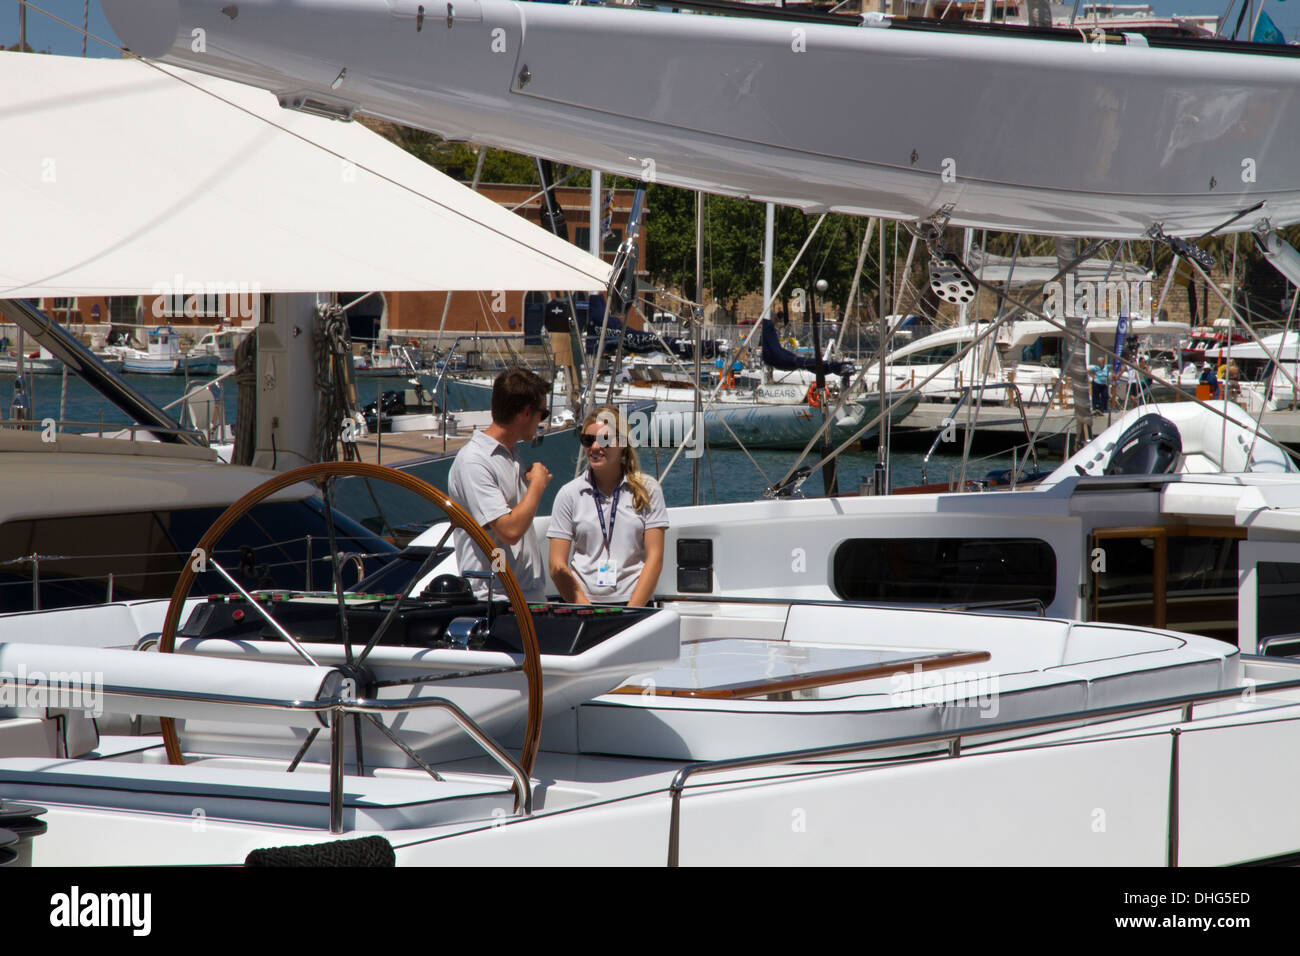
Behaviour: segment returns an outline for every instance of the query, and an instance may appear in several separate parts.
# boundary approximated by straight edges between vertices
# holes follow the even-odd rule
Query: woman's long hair
[[[589,413],[583,423],[581,432],[585,434],[587,428],[592,424],[598,422],[608,427],[614,437],[613,445],[619,448],[624,479],[632,490],[635,510],[642,513],[650,508],[650,496],[640,469],[637,455],[629,440],[629,430],[626,418],[618,407],[608,405],[599,407]]]

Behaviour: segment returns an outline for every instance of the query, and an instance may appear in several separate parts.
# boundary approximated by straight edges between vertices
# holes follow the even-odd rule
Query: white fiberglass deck
[[[1235,686],[1241,665],[1236,647],[1210,638],[1122,626],[996,615],[828,605],[799,605],[779,610],[784,619],[779,639],[691,643],[691,635],[770,630],[776,621],[726,616],[726,609],[683,617],[683,657],[665,669],[635,677],[623,688],[578,707],[575,734],[580,752],[674,759],[712,760],[805,748],[812,744],[831,746],[1072,712]],[[771,689],[777,677],[799,673],[810,686]]]

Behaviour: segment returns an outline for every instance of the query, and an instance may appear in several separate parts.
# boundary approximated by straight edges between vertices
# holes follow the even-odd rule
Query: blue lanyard
[[[601,526],[603,543],[607,554],[611,554],[611,546],[617,512],[618,499],[621,492],[621,479],[613,494],[611,501],[611,515],[607,532],[602,506],[604,498],[597,485],[593,473],[589,470],[589,479],[591,483],[598,516]]]

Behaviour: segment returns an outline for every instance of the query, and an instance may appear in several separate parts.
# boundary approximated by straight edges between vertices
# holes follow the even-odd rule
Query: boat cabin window
[[[1055,553],[1047,542],[1039,539],[945,538],[848,539],[839,545],[833,557],[833,587],[839,598],[856,601],[957,606],[1040,601],[1045,609],[1055,598],[1057,571]]]
[[[1270,637],[1300,633],[1300,563],[1259,561],[1256,565],[1257,594],[1256,607],[1256,639],[1261,642]]]
[[[1030,345],[1022,347],[1018,363],[1037,364],[1053,368],[1061,367],[1062,338],[1054,336],[1041,336]]]
[[[0,526],[0,611],[6,612],[97,604],[105,601],[169,597],[182,566],[203,534],[224,509],[213,507],[16,520]],[[259,504],[234,525],[212,556],[246,588],[325,589],[330,587],[328,531],[320,502],[314,499]],[[392,557],[396,548],[336,511],[336,538],[341,550],[375,556],[363,559],[366,573],[373,572]],[[229,593],[230,585],[213,570],[199,575],[192,594]],[[352,585],[356,571],[353,565],[345,567],[345,585]],[[310,573],[307,538],[311,535]]]
[[[1171,629],[1209,636],[1237,644],[1238,548],[1245,529],[1201,527],[1132,527],[1094,530],[1089,560],[1091,579],[1092,620]]]
[[[947,363],[955,357],[959,349],[958,342],[947,345],[939,346],[897,358],[893,364],[897,365],[941,365]]]

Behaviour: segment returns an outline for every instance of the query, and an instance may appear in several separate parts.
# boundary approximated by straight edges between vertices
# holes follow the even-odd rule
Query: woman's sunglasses
[[[594,434],[584,434],[580,436],[580,441],[583,447],[589,448],[595,446],[599,440],[599,436]]]

